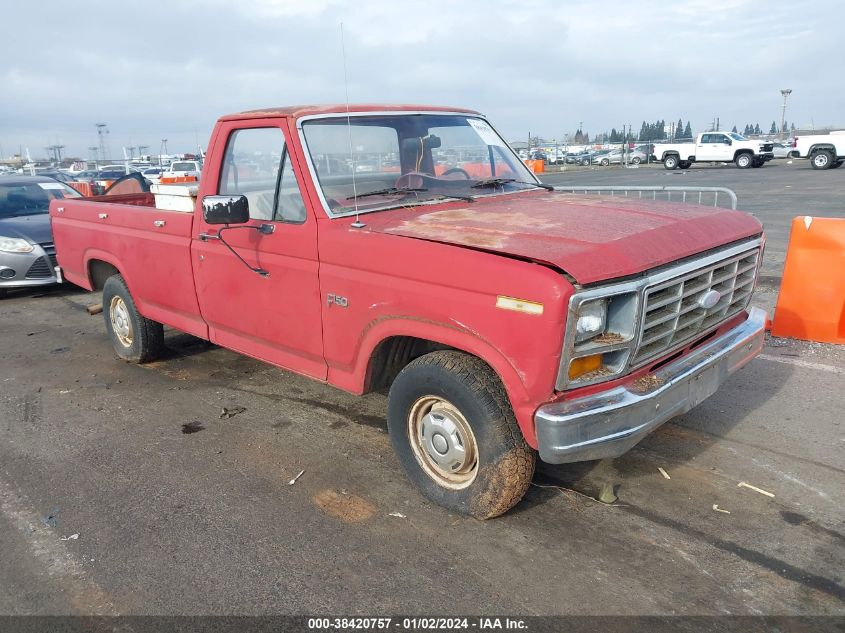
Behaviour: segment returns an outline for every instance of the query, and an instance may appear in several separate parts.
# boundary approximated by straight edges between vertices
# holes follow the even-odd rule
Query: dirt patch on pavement
[[[342,493],[332,490],[324,490],[313,497],[313,501],[324,513],[348,523],[356,523],[364,521],[372,517],[376,511],[376,506],[364,499],[350,493]]]

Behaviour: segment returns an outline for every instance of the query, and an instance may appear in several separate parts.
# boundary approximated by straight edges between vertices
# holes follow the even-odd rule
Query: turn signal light
[[[571,361],[569,369],[569,379],[574,380],[583,375],[599,369],[602,365],[602,355],[600,354],[593,355],[576,358]]]

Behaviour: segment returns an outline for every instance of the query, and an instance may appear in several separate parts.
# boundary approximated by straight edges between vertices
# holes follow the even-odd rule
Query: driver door
[[[309,211],[300,192],[301,170],[287,150],[286,119],[262,119],[252,122],[234,121],[222,127],[216,143],[226,143],[224,157],[219,171],[211,171],[205,176],[218,180],[215,193],[223,195],[244,195],[249,202],[250,220],[247,224],[223,228],[205,223],[201,217],[197,218],[192,250],[198,298],[202,317],[208,323],[211,342],[324,381],[327,371],[323,355],[320,297],[319,293],[316,218]],[[265,277],[251,270],[237,255],[252,267],[267,270]],[[238,254],[231,252],[226,243]]]

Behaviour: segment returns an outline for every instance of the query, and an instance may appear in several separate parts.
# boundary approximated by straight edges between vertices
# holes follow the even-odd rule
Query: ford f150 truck
[[[749,306],[761,259],[763,236],[759,221],[741,212],[689,204],[582,196],[555,191],[538,181],[484,117],[473,111],[427,106],[282,107],[223,116],[213,131],[194,213],[156,209],[152,193],[53,202],[50,207],[59,266],[68,281],[103,293],[105,325],[118,357],[133,362],[151,361],[163,350],[163,324],[353,393],[387,390],[387,425],[392,444],[409,479],[430,499],[455,511],[486,519],[504,513],[521,499],[531,481],[536,457],[555,464],[619,456],[665,421],[694,407],[762,349],[766,313]]]
[[[845,129],[828,134],[797,136],[793,139],[793,146],[789,156],[797,158],[809,158],[814,169],[827,169],[840,167],[845,161]]]
[[[684,143],[655,144],[653,152],[656,160],[662,162],[666,170],[673,170],[677,168],[688,169],[694,162],[734,162],[738,168],[761,167],[768,161],[774,158],[773,143],[760,141],[750,140],[735,132],[707,132],[699,134],[694,142]]]

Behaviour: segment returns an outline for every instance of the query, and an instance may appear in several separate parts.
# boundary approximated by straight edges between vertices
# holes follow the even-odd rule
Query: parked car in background
[[[702,132],[694,142],[658,143],[654,145],[654,153],[658,161],[663,162],[665,169],[672,170],[679,168],[686,169],[696,162],[734,162],[738,168],[761,167],[774,157],[772,143],[747,139],[737,132]]]
[[[182,178],[193,177],[198,180],[200,179],[201,171],[201,164],[197,161],[174,161],[168,166],[167,170],[161,173],[160,178],[164,179],[177,177],[178,178]]]
[[[825,134],[795,137],[793,141],[793,147],[790,155],[797,158],[809,158],[814,169],[824,169],[837,168],[845,162],[845,129]]]
[[[788,158],[792,150],[792,146],[790,144],[779,142],[773,142],[773,154],[775,159]]]
[[[57,283],[58,279],[55,272],[56,260],[49,213],[49,201],[56,199],[82,197],[74,189],[52,178],[43,176],[15,176],[4,176],[0,183],[0,298],[5,297],[8,289]]]
[[[622,164],[626,159],[626,153],[623,153],[623,149],[616,149],[599,156],[593,161],[602,166],[607,166],[613,164]],[[645,154],[636,150],[627,151],[627,163],[637,165],[646,160]]]
[[[163,170],[160,168],[148,168],[141,172],[143,177],[151,184],[155,184],[159,183]]]
[[[74,177],[64,172],[57,170],[52,169],[50,170],[40,171],[37,175],[51,178],[60,182],[66,183],[74,181]]]

